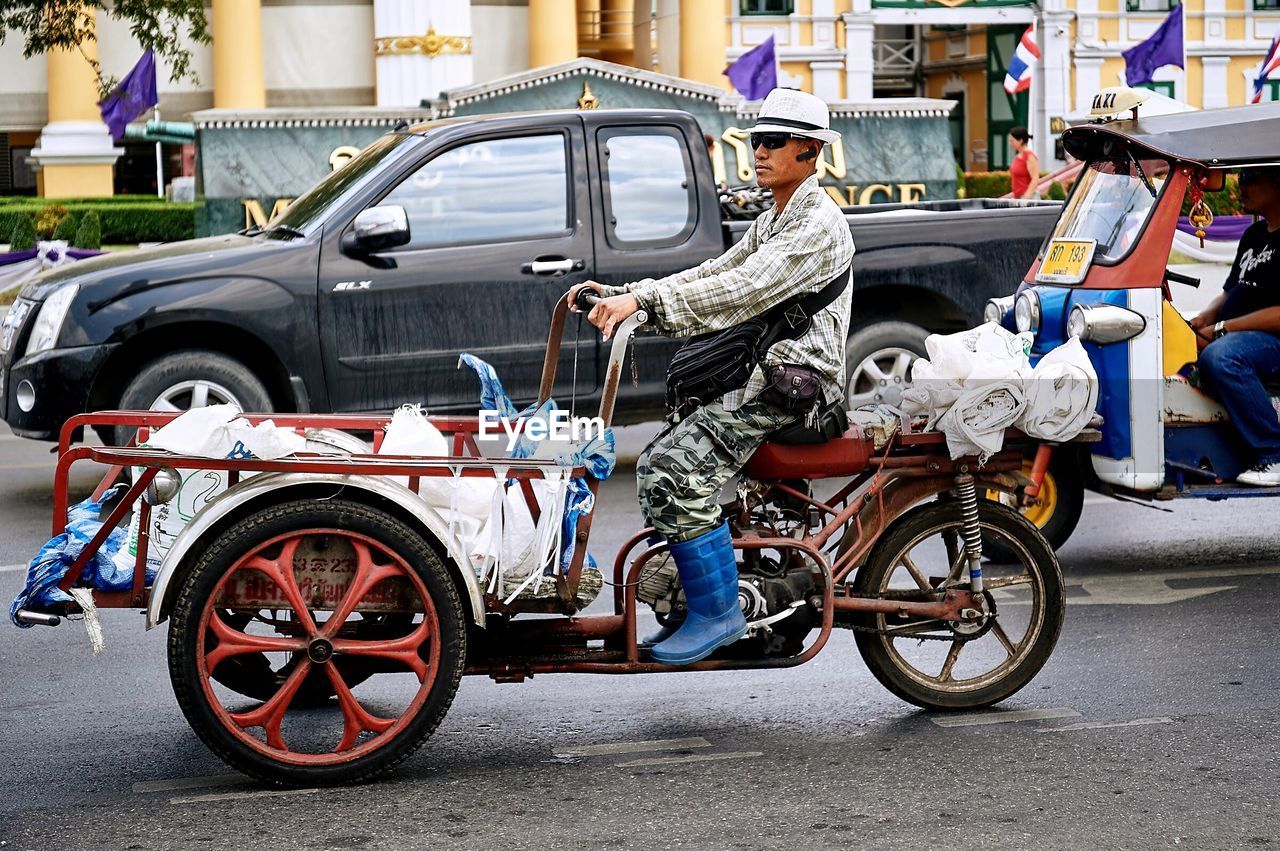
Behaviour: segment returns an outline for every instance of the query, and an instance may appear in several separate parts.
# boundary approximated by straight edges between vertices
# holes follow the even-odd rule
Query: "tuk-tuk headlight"
[[[1041,321],[1041,310],[1039,297],[1034,289],[1028,289],[1018,296],[1015,302],[1014,308],[1015,326],[1018,332],[1030,332],[1034,334],[1038,332]]]
[[[993,298],[988,300],[985,305],[983,315],[984,322],[1003,324],[1005,317],[1009,311],[1014,308],[1015,296],[1008,296],[1001,298]]]
[[[1078,337],[1083,341],[1105,344],[1124,341],[1140,335],[1145,328],[1146,321],[1143,316],[1131,310],[1116,305],[1102,304],[1078,304],[1072,308],[1068,318],[1067,330],[1070,337]]]

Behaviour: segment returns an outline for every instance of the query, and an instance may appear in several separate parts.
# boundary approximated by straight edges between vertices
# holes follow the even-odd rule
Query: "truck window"
[[[451,149],[423,164],[378,203],[403,205],[409,219],[411,239],[408,249],[482,242],[507,242],[562,234],[569,229],[569,185],[565,135],[554,134],[483,140]]]
[[[603,128],[598,132],[607,238],[616,247],[654,247],[680,244],[690,236],[696,223],[696,196],[689,155],[684,139],[676,128],[645,127],[641,128]]]

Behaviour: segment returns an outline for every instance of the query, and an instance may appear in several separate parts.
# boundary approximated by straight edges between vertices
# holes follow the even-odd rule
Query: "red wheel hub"
[[[367,536],[340,529],[313,529],[275,537],[243,556],[223,576],[203,606],[198,633],[197,658],[204,695],[222,725],[245,744],[277,761],[312,765],[335,764],[355,760],[388,743],[403,731],[425,702],[437,677],[440,653],[438,615],[422,578],[403,558]],[[226,658],[251,653],[289,654],[292,668],[272,696],[247,710],[232,706],[215,688],[211,674]],[[337,658],[366,663],[378,672],[370,682],[384,679],[379,675],[411,672],[416,686],[399,689],[399,707],[387,713],[388,692],[376,689],[377,709],[369,709],[345,682]],[[399,608],[412,599],[413,616],[401,635],[363,639],[355,628],[361,611],[386,612],[389,599]],[[304,680],[318,673],[329,679],[337,705],[319,709],[293,705]],[[228,623],[220,613],[244,605],[256,614],[241,629]],[[247,631],[260,623],[273,625],[275,635]],[[304,735],[286,736],[283,728],[296,721]],[[246,596],[271,601],[256,607],[244,600]],[[273,613],[269,619],[260,616],[267,608]],[[390,594],[385,583],[399,586]],[[274,615],[281,610],[288,620]],[[277,600],[287,607],[277,610]]]

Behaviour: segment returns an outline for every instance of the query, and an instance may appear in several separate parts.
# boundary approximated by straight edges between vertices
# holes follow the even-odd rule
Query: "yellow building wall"
[[[1227,71],[1228,103],[1232,105],[1242,105],[1248,103],[1252,95],[1252,88],[1247,84],[1244,76],[1246,72],[1252,74],[1262,57],[1238,57],[1231,57]]]
[[[987,143],[988,86],[985,65],[976,67],[934,71],[927,74],[925,80],[925,96],[945,99],[951,96],[943,91],[953,75],[959,77],[965,84],[965,160],[962,166],[967,170],[984,170],[988,167],[985,162],[973,162],[972,155],[973,147],[985,147]],[[985,61],[986,53],[985,27],[973,27],[966,32],[967,48],[967,58],[981,58]],[[947,39],[943,37],[926,42],[926,53],[931,61],[944,61],[951,57],[946,56]]]
[[[1202,16],[1204,9],[1203,0],[1190,0],[1184,3],[1184,17],[1185,37],[1187,42],[1202,42],[1204,38],[1204,20]]]
[[[1226,37],[1230,40],[1244,40],[1246,36],[1246,19],[1240,15],[1226,17]],[[1226,0],[1226,8],[1229,14],[1242,12],[1252,8],[1252,0]],[[1233,99],[1231,103],[1237,103]]]
[[[1099,38],[1105,41],[1117,41],[1120,36],[1119,18],[1100,18],[1098,22],[1098,32]],[[1111,13],[1122,11],[1121,6],[1124,0],[1098,0],[1097,8],[1098,12]]]
[[[807,62],[798,61],[792,62],[784,62],[779,62],[779,66],[785,73],[794,77],[799,77],[801,81],[799,86],[802,90],[811,92],[813,91],[812,70]]]

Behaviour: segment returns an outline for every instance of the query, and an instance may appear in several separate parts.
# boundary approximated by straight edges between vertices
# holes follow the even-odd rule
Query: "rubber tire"
[[[266,386],[241,362],[221,353],[208,350],[182,350],[163,355],[144,366],[125,388],[118,403],[118,408],[124,410],[148,410],[164,390],[180,382],[201,379],[213,381],[226,388],[233,395],[243,411],[254,413],[269,413],[273,411],[273,404]],[[135,429],[116,426],[114,438],[115,445],[122,445],[132,438]]]
[[[1052,476],[1056,487],[1057,501],[1053,512],[1039,530],[1055,552],[1068,541],[1078,524],[1083,510],[1085,491],[1085,475],[1080,465],[1084,459],[1082,454],[1059,449],[1052,455],[1047,475]],[[1013,558],[1012,552],[997,542],[984,539],[984,552],[994,563],[1006,563]]]
[[[419,534],[391,515],[361,503],[333,498],[327,501],[297,500],[259,510],[241,519],[196,556],[191,568],[184,574],[172,612],[168,641],[168,659],[171,683],[178,703],[193,730],[216,756],[237,770],[265,782],[280,785],[313,786],[360,782],[390,770],[413,753],[429,738],[444,717],[458,689],[466,660],[466,622],[459,593],[438,553]],[[404,558],[418,573],[431,596],[440,624],[440,658],[436,679],[420,711],[396,739],[352,762],[323,766],[302,766],[277,762],[245,745],[223,727],[208,702],[201,684],[196,659],[196,628],[206,601],[227,569],[247,552],[271,538],[293,531],[324,527],[347,529],[370,536]]]
[[[926,329],[913,323],[895,320],[878,322],[864,326],[853,331],[846,342],[846,378],[851,379],[858,364],[877,351],[889,348],[904,348],[923,358],[926,354],[925,340],[931,333]],[[853,389],[846,386],[847,391]],[[846,397],[852,395],[848,391]]]
[[[898,669],[877,634],[855,631],[855,641],[867,666],[876,679],[892,693],[905,701],[926,709],[946,711],[972,710],[990,706],[1006,699],[1025,687],[1046,663],[1060,635],[1066,605],[1064,584],[1055,554],[1033,525],[1014,510],[1001,504],[979,500],[980,523],[1007,531],[1021,543],[1040,566],[1045,592],[1043,627],[1028,655],[1008,676],[977,691],[961,694],[935,691],[913,680]],[[873,549],[855,577],[853,592],[859,595],[870,595],[880,588],[885,572],[893,568],[891,561],[912,539],[943,523],[959,523],[959,505],[953,501],[934,502],[913,508],[893,523]],[[875,616],[867,615],[860,620],[860,625],[873,626]]]

